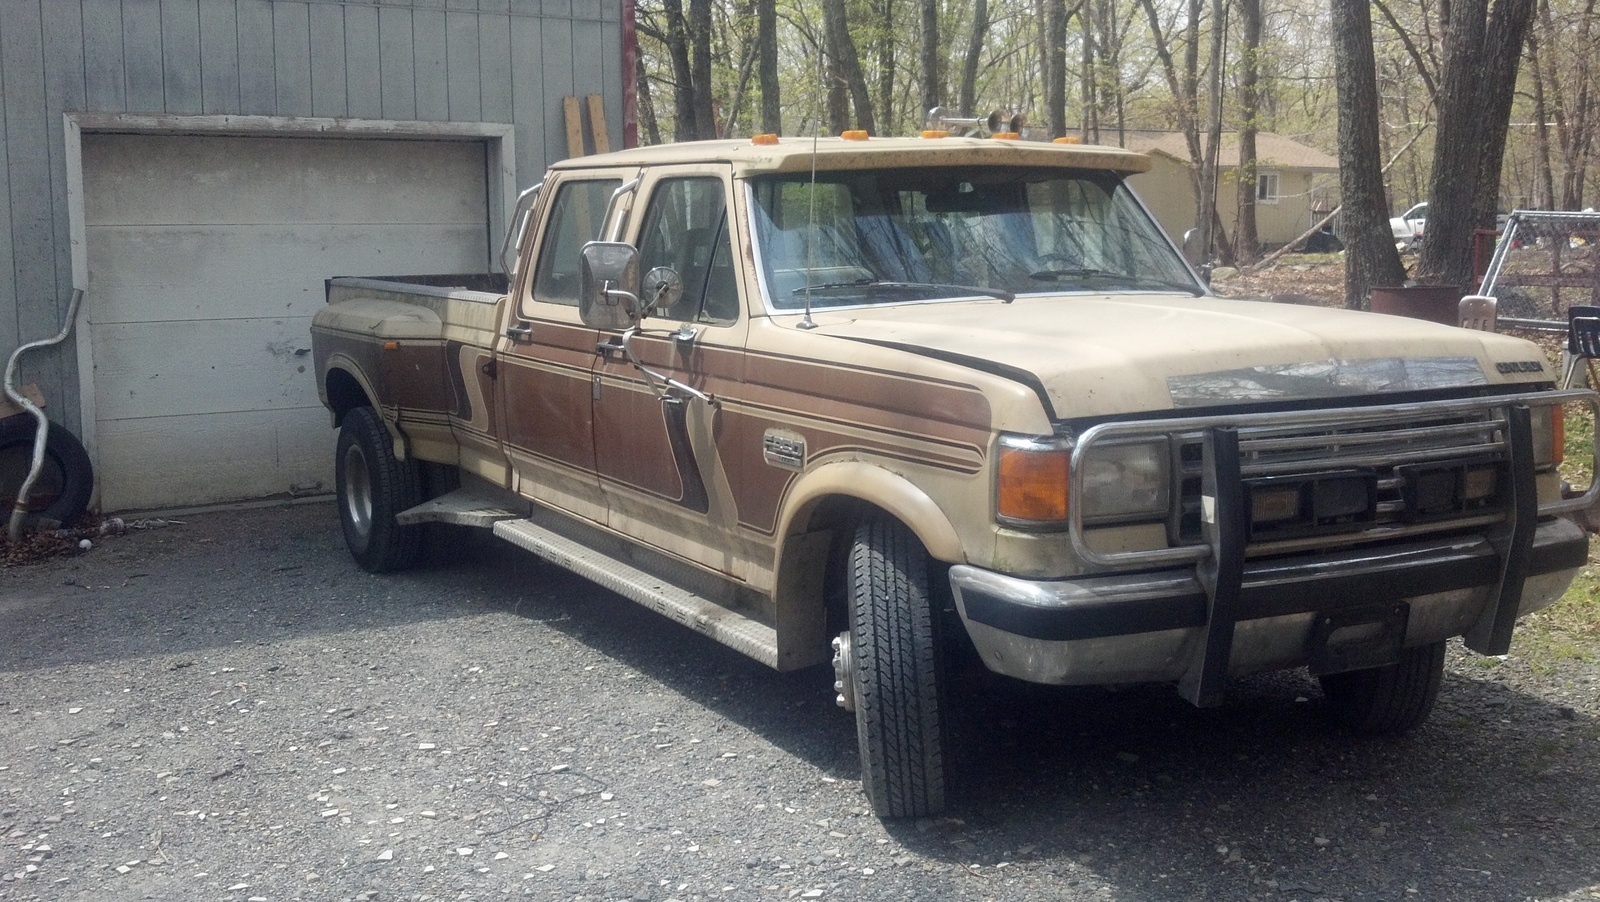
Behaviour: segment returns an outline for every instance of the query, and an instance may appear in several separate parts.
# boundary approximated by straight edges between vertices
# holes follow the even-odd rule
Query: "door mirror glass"
[[[635,326],[642,315],[637,292],[639,285],[638,251],[627,243],[594,241],[584,245],[581,252],[580,315],[585,325],[600,329],[617,330]]]

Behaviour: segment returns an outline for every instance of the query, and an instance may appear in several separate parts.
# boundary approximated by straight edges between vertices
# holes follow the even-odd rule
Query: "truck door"
[[[729,228],[730,173],[726,167],[707,167],[694,173],[646,174],[636,204],[631,240],[640,251],[641,300],[653,305],[641,331],[631,338],[632,350],[651,375],[632,365],[622,351],[622,333],[601,333],[594,385],[594,454],[611,527],[669,551],[743,579],[745,555],[734,548],[736,515],[719,445],[719,401],[736,393],[742,377],[747,322]],[[665,384],[656,375],[677,380],[700,394]]]
[[[614,192],[637,173],[633,169],[599,174],[577,173],[553,176],[541,205],[542,217],[529,240],[533,245],[523,259],[536,261],[530,273],[520,274],[511,298],[506,331],[500,341],[499,371],[501,414],[507,454],[513,467],[513,490],[592,520],[604,523],[606,507],[596,479],[592,421],[593,369],[596,359],[597,330],[581,323],[578,306],[581,246],[603,234],[608,206]]]

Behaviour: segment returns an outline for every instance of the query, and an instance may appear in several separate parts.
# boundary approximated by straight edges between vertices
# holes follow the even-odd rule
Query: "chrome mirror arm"
[[[644,375],[646,382],[658,399],[666,397],[666,392],[662,386],[676,390],[702,401],[711,406],[716,406],[720,403],[712,396],[646,366],[638,358],[631,345],[632,338],[642,330],[638,325],[623,331],[620,341],[622,351],[631,365]],[[681,330],[676,337],[681,337]]]

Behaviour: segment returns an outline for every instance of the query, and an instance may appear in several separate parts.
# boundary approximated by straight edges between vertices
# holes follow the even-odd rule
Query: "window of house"
[[[1259,170],[1257,174],[1256,194],[1258,203],[1277,203],[1280,197],[1280,186],[1279,173],[1271,170]]]

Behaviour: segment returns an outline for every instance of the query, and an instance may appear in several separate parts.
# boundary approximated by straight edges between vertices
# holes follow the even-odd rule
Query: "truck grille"
[[[1259,552],[1283,543],[1302,544],[1310,538],[1325,542],[1344,535],[1358,541],[1374,531],[1431,525],[1442,528],[1490,522],[1504,517],[1508,471],[1507,429],[1502,408],[1483,408],[1450,415],[1351,425],[1299,425],[1246,426],[1239,429],[1241,471],[1246,483],[1249,543]],[[1180,502],[1168,526],[1176,545],[1201,541],[1203,435],[1198,432],[1174,435]]]
[[[1554,438],[1554,407],[1580,403],[1600,417],[1600,396],[1590,391],[1537,390],[1515,394],[1353,407],[1105,422],[1087,427],[1073,439],[1069,497],[1085,497],[1085,462],[1103,446],[1160,442],[1171,456],[1173,504],[1166,520],[1166,548],[1095,549],[1088,540],[1080,505],[1069,507],[1068,532],[1076,555],[1092,566],[1118,569],[1192,563],[1206,559],[1213,551],[1205,529],[1207,442],[1212,435],[1232,446],[1236,436],[1243,491],[1238,519],[1217,524],[1223,535],[1236,537],[1242,529],[1244,552],[1253,557],[1466,529],[1504,521],[1530,501],[1540,517],[1578,510],[1596,501],[1600,488],[1593,480],[1583,493],[1543,500],[1516,496],[1533,489],[1522,472],[1512,473],[1524,453],[1548,462],[1554,448],[1513,449],[1513,444]],[[1525,407],[1534,427],[1528,439],[1516,437],[1512,412]]]

